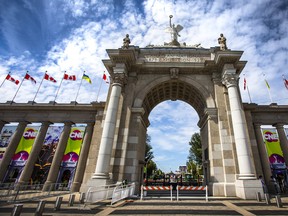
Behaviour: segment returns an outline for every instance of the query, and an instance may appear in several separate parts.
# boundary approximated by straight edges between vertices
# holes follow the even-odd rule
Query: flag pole
[[[85,75],[85,71],[84,71],[82,76],[80,84],[75,98],[75,104],[77,101],[78,95],[82,84],[84,73]]]
[[[19,91],[20,87],[21,87],[23,82],[25,78],[25,76],[24,76],[15,94],[10,104],[12,104],[16,96]]]
[[[4,80],[3,80],[0,86],[0,89],[6,80],[7,74]],[[12,72],[7,73],[10,74]]]
[[[59,86],[57,92],[55,96],[54,103],[56,102],[56,99],[58,95],[60,89],[64,78],[64,75],[63,76],[62,78]],[[64,73],[65,75],[66,71],[64,71]]]
[[[36,98],[41,86],[44,79],[45,75],[47,72],[46,70],[44,74],[44,75],[38,88],[36,93],[32,102],[33,105],[34,103]]]
[[[246,81],[246,75],[244,72],[244,79],[245,85],[247,89],[247,91],[250,103],[252,103],[252,102],[249,89],[248,87],[248,83]],[[245,88],[244,89],[245,91]]]
[[[98,97],[100,92],[101,86],[102,88],[103,78],[101,78],[100,85],[97,95],[96,100],[97,103],[98,101]]]
[[[266,79],[265,78],[265,74],[263,73],[264,80],[266,84],[268,91],[269,97],[272,104],[273,102],[272,97],[270,91],[270,87]]]
[[[249,98],[250,103],[252,103],[252,102],[249,89],[247,84],[247,90]]]

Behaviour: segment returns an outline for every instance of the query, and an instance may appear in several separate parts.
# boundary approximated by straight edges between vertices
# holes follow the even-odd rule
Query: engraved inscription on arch
[[[199,56],[195,55],[179,54],[161,54],[159,55],[144,55],[144,58],[145,62],[187,62],[202,63],[206,61],[204,60],[210,60],[210,56]]]

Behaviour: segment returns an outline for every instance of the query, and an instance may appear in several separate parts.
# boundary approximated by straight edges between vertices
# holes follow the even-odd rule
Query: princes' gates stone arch
[[[196,111],[200,119],[198,123],[200,131],[203,152],[205,176],[205,181],[209,186],[209,193],[214,196],[237,197],[248,199],[255,198],[255,194],[262,191],[262,186],[257,176],[265,173],[265,179],[270,177],[269,171],[263,169],[270,169],[268,164],[259,164],[259,153],[263,154],[263,146],[258,151],[253,129],[253,109],[244,112],[238,84],[239,76],[247,61],[240,61],[243,51],[222,50],[218,47],[207,49],[203,48],[174,46],[166,47],[152,47],[140,48],[136,46],[129,46],[125,48],[106,50],[110,59],[102,60],[110,75],[112,83],[110,87],[104,115],[102,138],[98,142],[99,148],[95,171],[86,172],[87,186],[107,184],[110,180],[119,181],[126,179],[140,186],[142,182],[145,148],[147,128],[149,124],[148,118],[151,111],[156,105],[166,100],[181,100],[191,105]],[[276,119],[287,119],[281,111],[281,118],[279,112]],[[270,124],[275,123],[275,117],[270,116]],[[259,135],[260,125],[256,133],[257,139],[261,139]],[[261,154],[260,159],[266,156]],[[257,120],[261,122],[262,116]]]

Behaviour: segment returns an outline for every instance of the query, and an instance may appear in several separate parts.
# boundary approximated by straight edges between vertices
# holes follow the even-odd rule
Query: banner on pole
[[[270,129],[264,128],[266,129],[262,129],[263,138],[265,143],[266,148],[269,159],[270,165],[272,169],[286,169],[286,165],[285,162],[281,148],[280,143],[277,132],[275,128],[268,128]]]
[[[67,144],[62,161],[61,166],[66,167],[76,167],[79,157],[80,151],[84,133],[85,127],[73,127],[71,130]]]
[[[53,159],[57,146],[58,145],[61,133],[62,132],[64,127],[62,126],[56,126],[52,125],[54,126],[49,126],[49,127],[46,134],[43,145],[36,162],[34,166],[34,169],[32,175],[32,181],[35,183],[43,183],[46,181]]]
[[[36,137],[38,132],[39,127],[26,127],[24,131],[23,135],[20,141],[13,157],[12,156],[11,166],[25,166],[25,165],[27,161]]]

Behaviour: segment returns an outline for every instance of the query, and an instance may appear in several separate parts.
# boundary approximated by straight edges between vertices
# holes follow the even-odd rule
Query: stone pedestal
[[[260,180],[254,179],[256,180],[236,180],[235,187],[236,185],[236,196],[243,199],[256,199],[256,195],[259,191],[260,193],[262,198],[264,196],[262,186]]]

